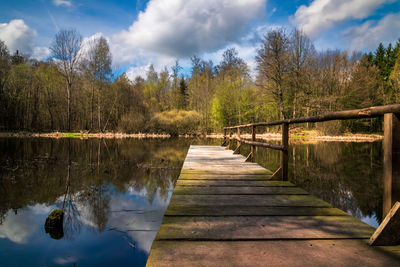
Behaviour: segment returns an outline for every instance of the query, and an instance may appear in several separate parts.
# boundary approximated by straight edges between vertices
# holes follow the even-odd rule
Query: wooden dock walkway
[[[351,266],[355,264],[362,266],[400,266],[400,250],[399,246],[389,247],[370,247],[367,242],[375,229],[322,200],[312,196],[288,181],[270,181],[271,172],[255,163],[244,162],[245,158],[240,155],[233,155],[232,151],[216,146],[191,146],[189,150],[170,202],[150,253],[147,266]]]

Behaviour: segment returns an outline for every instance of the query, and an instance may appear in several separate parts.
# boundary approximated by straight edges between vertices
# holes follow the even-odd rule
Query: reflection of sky
[[[147,198],[147,192],[144,190],[137,192],[129,188],[125,194],[118,194],[114,189],[109,203],[110,209],[108,221],[105,231],[100,233],[94,230],[89,209],[84,203],[74,202],[80,213],[79,221],[85,226],[71,239],[53,240],[44,230],[44,223],[47,216],[55,206],[38,205],[30,206],[19,210],[16,216],[12,210],[8,211],[7,217],[0,227],[0,258],[3,266],[27,265],[34,266],[69,265],[73,263],[83,266],[102,266],[134,264],[135,266],[145,265],[152,242],[160,225],[172,191],[170,189],[167,202],[157,193],[151,205]]]

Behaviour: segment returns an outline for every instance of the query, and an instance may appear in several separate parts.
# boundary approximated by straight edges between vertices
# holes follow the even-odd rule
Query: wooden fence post
[[[233,154],[240,154],[240,148],[241,144],[240,140],[237,140],[237,146]],[[237,138],[240,139],[240,127],[238,127],[237,130]]]
[[[231,145],[232,132],[231,128],[230,130],[228,144],[225,149],[228,150],[230,149]]]
[[[288,179],[288,151],[289,141],[288,143],[289,137],[289,124],[287,123],[283,123],[282,126],[282,143],[283,149],[281,155],[281,177],[283,181],[287,181]]]
[[[223,140],[222,146],[226,146],[227,145],[226,138],[226,130],[224,127]]]
[[[385,217],[392,207],[396,201],[400,201],[400,114],[388,113],[384,115],[384,139],[383,143],[384,157],[384,185],[383,208],[383,217]]]
[[[251,147],[251,161],[254,162],[255,162],[255,151],[256,147],[257,146],[253,145]],[[252,128],[252,140],[253,142],[256,141],[256,126],[253,125]]]

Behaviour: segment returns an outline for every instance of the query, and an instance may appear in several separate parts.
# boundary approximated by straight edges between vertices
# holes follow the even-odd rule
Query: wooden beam
[[[232,131],[231,129],[229,135],[229,140],[228,144],[225,149],[228,150],[230,149],[231,145]]]
[[[252,160],[252,156],[251,151],[247,157],[246,156],[245,162],[254,162]]]
[[[240,154],[240,144],[239,144],[234,151],[233,154]]]
[[[226,139],[226,131],[228,130],[224,129],[223,132],[224,130],[223,137],[223,142],[221,146],[226,146],[227,142],[226,141],[227,137]]]
[[[234,154],[240,154],[240,148],[241,144],[240,137],[240,128],[237,128],[237,139],[236,137],[237,142],[237,146],[234,152]]]
[[[370,245],[379,246],[392,246],[400,244],[400,202],[396,202],[383,221],[380,226],[379,226],[371,237],[369,243]]]
[[[400,114],[389,113],[384,115],[384,139],[383,143],[384,157],[384,183],[383,210],[383,217],[385,217],[388,213],[396,201],[400,201]]]
[[[283,181],[287,181],[288,179],[288,150],[289,142],[288,144],[289,136],[289,124],[287,123],[283,123],[282,126],[282,143],[283,149],[281,153],[281,177]]]
[[[269,148],[277,150],[283,150],[283,146],[282,145],[278,145],[274,144],[260,142],[247,140],[242,138],[240,138],[240,142],[244,144],[252,145],[253,146],[258,146],[262,147]],[[238,140],[238,138],[236,137],[231,138],[234,140]]]
[[[254,162],[255,162],[255,152],[256,146],[253,144],[251,147],[251,161]],[[256,126],[252,126],[252,141],[255,142],[256,140]]]
[[[271,122],[264,122],[233,126],[229,127],[225,127],[225,129],[229,129],[242,128],[254,126],[274,126],[279,125],[285,123],[292,124],[296,123],[315,122],[319,122],[335,120],[356,119],[369,118],[374,117],[378,117],[388,113],[400,113],[400,104],[394,104],[390,105],[387,105],[371,107],[360,109],[331,112],[319,115],[299,118],[289,119]]]
[[[282,176],[282,168],[280,167],[271,175],[270,179],[278,179],[276,178],[280,179]]]

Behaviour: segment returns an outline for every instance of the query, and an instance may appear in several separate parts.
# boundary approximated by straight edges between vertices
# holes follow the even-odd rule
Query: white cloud
[[[51,52],[49,48],[47,47],[34,47],[32,57],[38,60],[45,60],[50,56]]]
[[[155,58],[160,55],[164,57],[161,61],[172,61],[176,58],[184,58],[192,55],[215,51],[237,41],[251,29],[251,22],[258,16],[264,13],[266,0],[224,0],[218,1],[196,0],[176,0],[167,2],[162,0],[151,0],[144,12],[140,12],[138,18],[129,28],[112,37],[114,59],[120,64],[131,63],[137,60],[144,61],[148,58]],[[143,62],[138,65],[147,65],[149,62]]]
[[[110,46],[110,44],[109,39],[106,37],[100,32],[99,32],[87,37],[83,38],[82,41],[80,52],[81,55],[86,55],[89,51],[91,47],[96,41],[102,37],[106,38]]]
[[[346,31],[345,35],[347,39],[351,40],[350,50],[359,50],[366,49],[371,50],[375,49],[380,42],[387,43],[391,42],[396,41],[399,36],[400,28],[400,13],[392,14],[387,15],[378,22],[368,21],[359,26],[353,27]]]
[[[308,6],[302,5],[297,10],[292,21],[293,24],[304,30],[305,33],[312,37],[315,37],[325,30],[329,29],[341,22],[351,19],[363,19],[369,16],[378,8],[385,3],[393,2],[393,0],[315,0]]]
[[[150,65],[142,65],[140,66],[130,67],[126,72],[127,77],[132,81],[134,81],[134,80],[137,76],[141,76],[142,78],[146,78],[148,69],[149,69]]]
[[[22,53],[27,53],[31,54],[33,51],[33,38],[37,35],[35,30],[31,29],[25,24],[24,20],[16,19],[17,20],[12,20],[8,23],[0,23],[0,39],[4,41],[8,48],[11,53],[14,53],[17,49]]]
[[[59,6],[68,6],[68,7],[72,6],[72,2],[68,0],[54,0],[52,1],[54,5]]]

